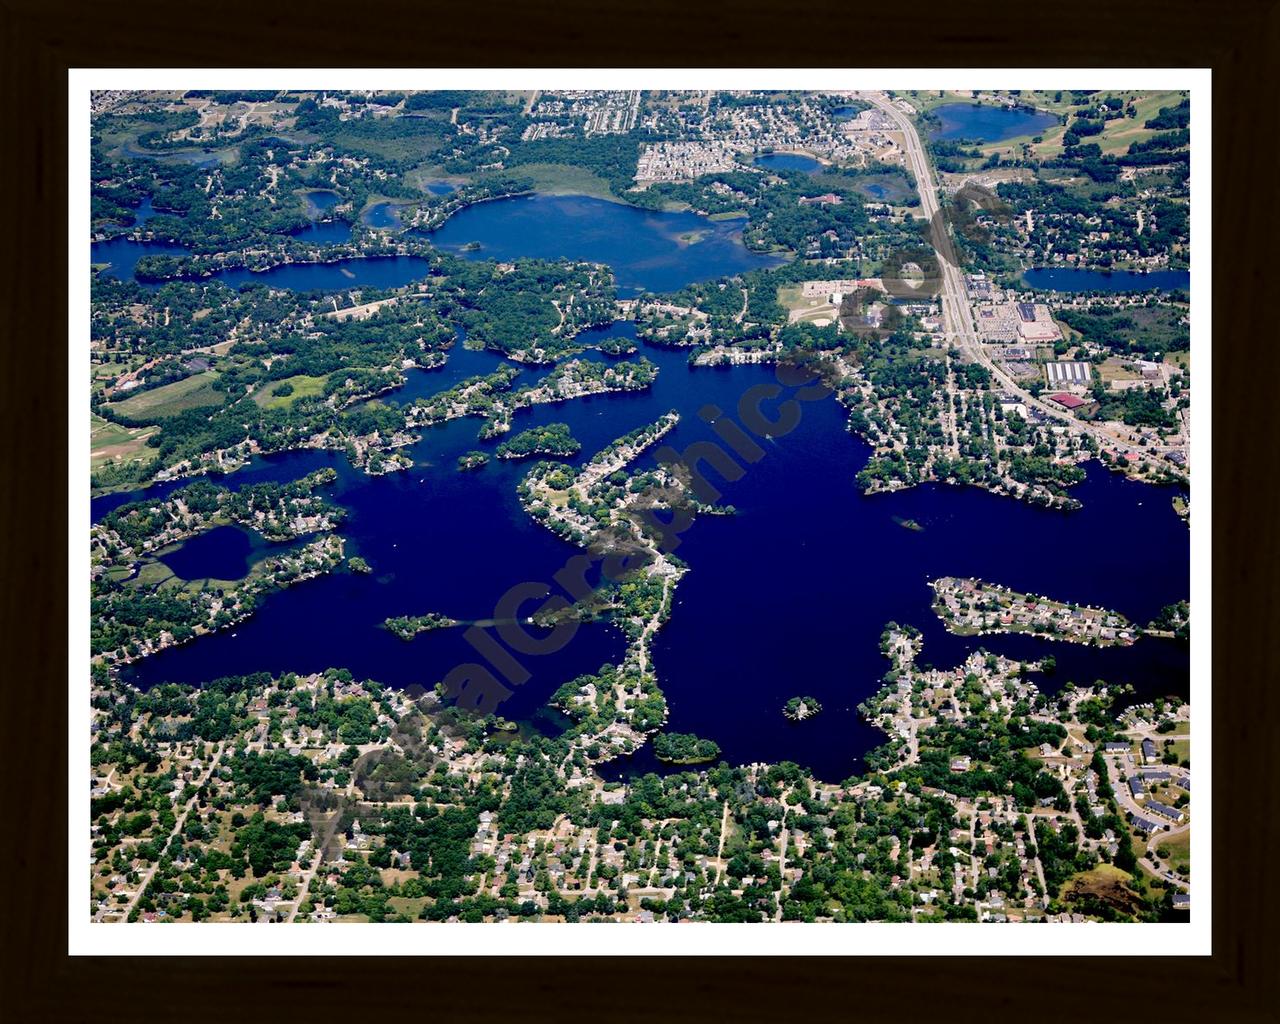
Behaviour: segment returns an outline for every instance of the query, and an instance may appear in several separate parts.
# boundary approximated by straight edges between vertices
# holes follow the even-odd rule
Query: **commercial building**
[[[1086,400],[1074,395],[1067,393],[1060,393],[1049,396],[1049,400],[1067,409],[1073,410],[1082,406],[1088,404]]]
[[[1070,386],[1074,385],[1083,387],[1088,385],[1091,378],[1091,367],[1089,363],[1081,361],[1057,361],[1044,364],[1048,384],[1052,387]]]

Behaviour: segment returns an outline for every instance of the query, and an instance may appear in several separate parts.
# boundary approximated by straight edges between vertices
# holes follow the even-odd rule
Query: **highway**
[[[1149,459],[1152,455],[1145,446],[1128,441],[1111,430],[1079,419],[1032,395],[1016,383],[1011,376],[986,353],[974,328],[974,319],[963,278],[942,217],[938,217],[939,203],[937,184],[919,135],[911,118],[884,93],[858,94],[894,120],[902,134],[908,167],[916,180],[922,210],[926,219],[933,227],[931,239],[938,257],[940,280],[940,299],[946,340],[956,345],[969,360],[985,367],[1003,390],[1051,420],[1067,427],[1072,433],[1093,436],[1099,444],[1134,460]],[[1183,451],[1188,459],[1186,470],[1189,475],[1189,445],[1152,445],[1153,452]]]

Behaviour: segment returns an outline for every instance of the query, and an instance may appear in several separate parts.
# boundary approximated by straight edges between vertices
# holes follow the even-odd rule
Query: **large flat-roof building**
[[[1043,304],[1017,303],[1017,335],[1021,340],[1036,343],[1051,343],[1060,340],[1062,336],[1059,328],[1053,320],[1048,307]]]
[[[1089,363],[1081,361],[1055,361],[1044,364],[1048,384],[1053,387],[1070,386],[1088,386],[1091,379],[1092,370]]]

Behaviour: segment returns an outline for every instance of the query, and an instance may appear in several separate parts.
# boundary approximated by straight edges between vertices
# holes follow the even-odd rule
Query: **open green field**
[[[536,191],[554,195],[583,195],[618,202],[623,202],[613,195],[606,180],[586,168],[554,163],[531,163],[520,165],[511,172],[523,177],[528,176],[534,180]]]
[[[257,389],[252,396],[254,402],[263,409],[288,408],[299,398],[317,396],[322,394],[327,377],[301,374],[284,379],[267,382]],[[290,395],[275,395],[271,393],[279,386],[288,383],[294,388]]]
[[[1114,357],[1110,357],[1096,368],[1100,378],[1107,383],[1140,379],[1140,374],[1134,370],[1132,362]]]
[[[151,559],[143,562],[136,577],[130,582],[133,586],[144,589],[156,586],[165,582],[176,579],[172,571],[161,561]]]
[[[91,470],[96,470],[106,463],[113,461],[130,462],[151,458],[152,451],[144,442],[157,431],[155,427],[127,428],[92,414],[90,443],[91,455]]]
[[[1188,830],[1180,835],[1160,840],[1157,845],[1157,850],[1164,850],[1168,852],[1168,864],[1174,871],[1185,872],[1189,870],[1191,861],[1191,832]]]
[[[412,920],[416,919],[426,902],[425,898],[392,897],[387,900],[387,905],[395,914],[403,914]]]
[[[1096,100],[1112,94],[1135,106],[1136,118],[1124,117],[1108,121],[1102,133],[1082,139],[1082,143],[1097,143],[1104,154],[1125,153],[1131,143],[1149,138],[1161,130],[1144,128],[1145,121],[1158,115],[1161,107],[1176,107],[1183,95],[1176,91],[1147,91],[1122,90],[1098,92]],[[1025,144],[1035,159],[1052,159],[1060,154],[1067,126],[1053,125],[1034,133],[988,143],[978,147],[985,157],[995,153],[1005,156],[1018,156]],[[1072,115],[1080,106],[1072,100],[1071,91],[1023,91],[1017,97],[1021,102],[1058,115]],[[949,103],[974,101],[975,97],[967,91],[922,91],[899,94],[919,110],[924,112]]]
[[[223,405],[225,395],[213,389],[213,384],[219,377],[218,371],[210,370],[139,394],[109,406],[114,411],[124,416],[135,419],[160,419],[173,416],[190,409]]]
[[[369,153],[385,159],[410,163],[422,160],[441,148],[447,126],[440,123],[447,119],[447,112],[443,117],[434,112],[424,116],[398,119],[394,127],[384,127],[380,130],[362,130],[357,122],[343,122],[348,126],[335,133],[330,140],[340,150]]]
[[[973,98],[971,91],[931,90],[914,90],[903,92],[898,92],[894,95],[909,102],[919,112],[925,112],[942,105],[959,102],[972,102]]]
[[[1117,92],[1127,102],[1132,101],[1138,115],[1134,118],[1125,117],[1108,121],[1102,134],[1081,139],[1082,143],[1097,143],[1104,153],[1124,153],[1132,142],[1146,140],[1160,130],[1143,128],[1147,120],[1156,116],[1161,108],[1177,106],[1183,96],[1175,91],[1141,92]],[[1054,157],[1061,152],[1063,135],[1067,132],[1065,126],[1054,126],[1044,130],[1041,136],[1043,142],[1031,144],[1032,155],[1041,159]],[[1006,140],[982,148],[985,153],[1014,149],[1024,142],[1030,142],[1032,137]],[[1062,103],[1062,111],[1056,109],[1057,105],[1048,104],[1058,112],[1073,109]]]

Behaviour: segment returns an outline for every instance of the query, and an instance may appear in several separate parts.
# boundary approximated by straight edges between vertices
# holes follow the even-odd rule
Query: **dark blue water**
[[[882,199],[886,196],[886,189],[883,185],[875,183],[863,185],[864,191],[875,198]]]
[[[470,258],[507,260],[519,257],[566,258],[609,263],[622,291],[673,291],[692,283],[780,263],[777,258],[749,252],[742,243],[741,222],[713,221],[692,213],[661,213],[586,197],[533,195],[508,198],[475,204],[457,213],[428,236],[434,245]],[[462,246],[479,241],[481,249],[463,252]],[[680,236],[697,236],[693,242]]]
[[[456,186],[448,182],[442,181],[426,182],[426,187],[429,193],[437,196],[450,194],[456,190]]]
[[[835,108],[832,112],[832,116],[837,120],[845,121],[855,118],[860,112],[860,108],[856,108],[851,106],[843,106]]]
[[[144,255],[186,255],[189,251],[185,246],[154,242],[136,242],[122,237],[108,241],[91,243],[90,264],[109,264],[101,273],[110,276],[123,279],[132,278],[137,261]],[[143,199],[134,213],[134,226],[141,227],[158,214],[169,215],[166,211],[156,211],[150,196]]]
[[[270,548],[283,548],[283,545],[271,545],[258,535],[235,524],[218,527],[189,539],[173,550],[160,556],[160,560],[179,577],[186,580],[212,579],[221,580],[239,580],[246,575],[252,563],[262,558]]]
[[[1113,608],[1140,622],[1189,593],[1188,531],[1170,508],[1171,491],[1127,481],[1094,465],[1076,492],[1085,508],[1071,513],[1045,511],[973,489],[926,486],[895,495],[863,497],[853,481],[868,449],[844,430],[844,412],[827,400],[804,405],[799,427],[772,443],[738,482],[718,484],[739,515],[703,518],[684,534],[676,553],[692,567],[677,591],[674,614],[655,640],[654,663],[671,709],[669,728],[715,738],[730,762],[789,759],[810,767],[823,779],[842,779],[859,769],[859,756],[885,738],[857,718],[854,707],[877,689],[887,666],[878,652],[878,637],[887,620],[913,624],[925,633],[922,663],[951,666],[978,646],[1028,660],[1054,654],[1059,671],[1041,682],[1048,688],[1100,678],[1134,684],[1140,696],[1189,692],[1187,645],[1146,639],[1130,648],[1092,649],[1019,637],[957,638],[946,633],[930,611],[928,579],[945,574],[976,575],[1021,589]],[[406,644],[378,627],[386,616],[439,611],[461,619],[491,619],[500,594],[517,581],[548,582],[575,550],[535,524],[519,507],[514,488],[527,467],[495,460],[476,473],[458,474],[454,460],[464,451],[496,445],[476,439],[480,421],[465,418],[431,429],[413,450],[414,469],[373,480],[345,467],[328,494],[351,512],[342,529],[351,553],[368,558],[373,575],[329,575],[267,597],[256,616],[235,628],[141,661],[132,673],[143,687],[167,680],[198,682],[228,673],[348,667],[358,678],[431,685],[457,664],[478,659],[457,629],[431,631]],[[655,388],[646,393],[581,400],[517,412],[513,429],[564,420],[584,447],[579,463],[619,435],[676,407],[684,418],[666,440],[678,450],[714,435],[695,413],[707,402],[732,411],[748,387],[775,379],[770,367],[690,370],[682,351],[644,350],[662,368]],[[563,680],[621,657],[623,640],[611,627],[584,624],[567,648],[553,656],[519,658],[534,675],[501,709],[512,717],[530,717]],[[492,367],[494,356],[455,348],[449,369],[416,375],[443,388],[456,376]],[[826,707],[818,718],[796,725],[781,717],[781,704],[798,694],[814,694]],[[273,459],[271,473],[284,480],[315,467],[316,452]],[[1143,540],[1127,547],[1123,573],[1098,538],[1119,533]],[[652,765],[648,754],[616,766],[619,773]],[[239,487],[267,461],[225,478]],[[924,532],[903,529],[894,517],[916,519]]]
[[[941,120],[941,127],[931,133],[931,138],[944,141],[960,139],[982,142],[994,142],[1025,135],[1033,135],[1045,128],[1057,124],[1058,118],[1053,114],[981,104],[953,103],[934,108],[933,113]]]
[[[774,153],[758,156],[753,161],[754,165],[769,170],[797,170],[812,173],[821,169],[822,165],[819,161],[804,155],[785,153]]]
[[[1100,271],[1072,268],[1034,268],[1024,272],[1022,281],[1035,290],[1074,292],[1140,292],[1155,289],[1190,291],[1190,272],[1185,270],[1143,272],[1123,271]]]

